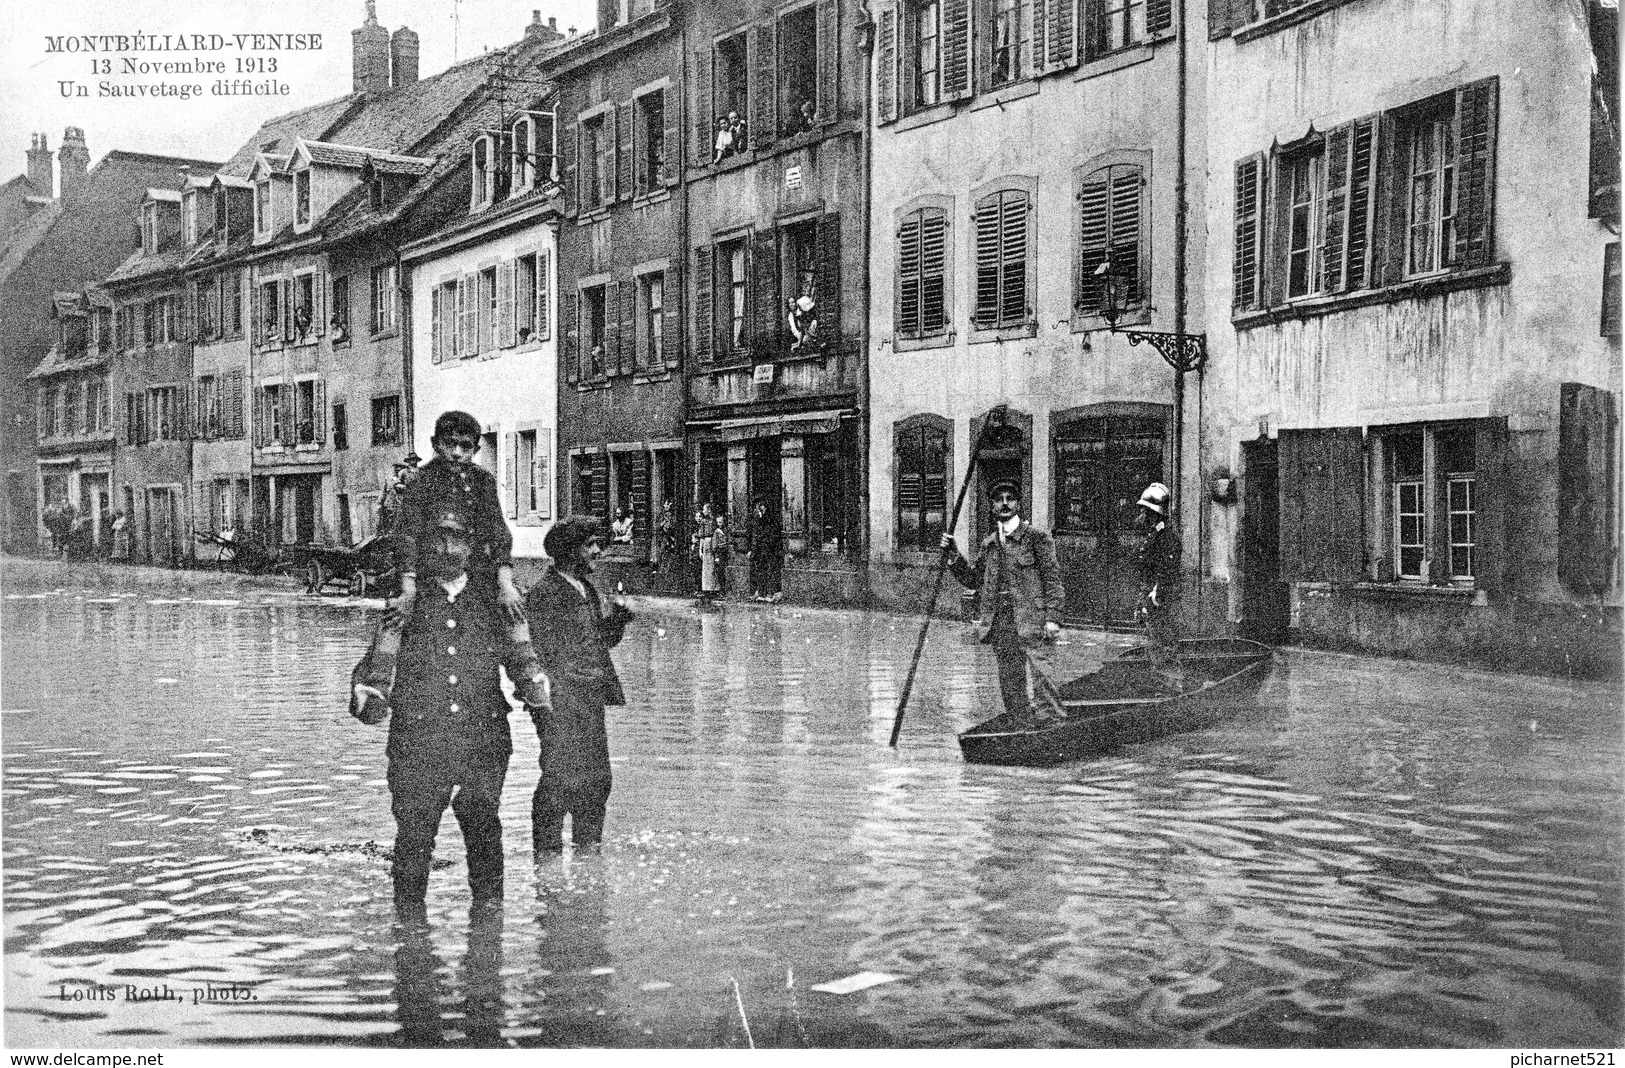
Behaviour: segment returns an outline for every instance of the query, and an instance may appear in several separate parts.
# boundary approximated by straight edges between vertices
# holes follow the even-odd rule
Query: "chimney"
[[[41,133],[31,134],[31,145],[27,153],[27,180],[47,197],[54,195],[54,188],[52,154],[48,147],[47,135]]]
[[[89,161],[89,154],[82,128],[70,126],[65,128],[62,144],[58,154],[60,175],[61,197],[65,203],[75,201],[85,191]]]
[[[533,10],[532,22],[525,27],[525,36],[527,40],[553,43],[563,39],[563,35],[558,32],[556,26],[556,18],[550,17],[545,25],[542,23],[539,10]]]
[[[391,85],[398,87],[415,83],[419,77],[419,38],[415,32],[404,26],[394,32],[390,42],[391,74]]]
[[[353,30],[352,69],[353,74],[352,93],[381,94],[390,88],[389,66],[391,41],[389,32],[378,23],[376,17],[375,0],[367,0],[367,17],[363,26]]]

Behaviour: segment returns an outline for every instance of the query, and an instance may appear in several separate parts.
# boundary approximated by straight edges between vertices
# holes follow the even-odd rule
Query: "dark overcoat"
[[[583,784],[610,778],[610,772],[604,706],[624,704],[624,695],[609,650],[621,641],[626,621],[618,614],[606,616],[599,593],[588,578],[582,580],[586,596],[551,566],[527,595],[525,604],[535,651],[552,685],[552,711],[537,718],[543,781],[562,785]]]
[[[1059,622],[1065,606],[1065,592],[1052,535],[1022,520],[1001,550],[996,530],[982,541],[976,563],[972,566],[957,551],[952,556],[952,573],[967,588],[980,588],[979,640],[987,642],[997,605],[998,557],[1001,552],[1005,553],[1009,587],[1013,596],[1013,613],[1018,635],[1024,645],[1035,646],[1046,642],[1046,622]]]

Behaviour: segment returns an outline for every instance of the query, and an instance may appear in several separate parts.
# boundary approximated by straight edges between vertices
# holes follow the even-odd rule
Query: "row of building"
[[[686,548],[689,517],[703,501],[726,515],[742,561],[760,500],[783,530],[787,597],[919,609],[961,479],[1018,478],[1035,522],[1055,532],[1074,620],[1124,623],[1132,610],[1133,503],[1147,481],[1174,485],[1184,537],[1189,625],[1345,646],[1585,672],[1617,668],[1619,632],[1619,276],[1617,6],[1603,0],[1207,0],[600,0],[595,32],[565,35],[535,14],[516,44],[420,79],[415,33],[380,27],[371,3],[353,38],[353,92],[267,122],[226,162],[140,159],[153,170],[136,205],[93,190],[114,152],[70,196],[69,173],[85,174],[82,136],[64,139],[62,198],[49,198],[49,155],[4,189],[0,211],[19,216],[0,268],[0,335],[10,396],[27,400],[8,426],[7,532],[12,545],[35,542],[48,503],[129,514],[137,559],[184,565],[200,532],[246,529],[283,544],[353,544],[370,537],[393,462],[426,444],[436,412],[457,406],[478,414],[521,558],[540,562],[546,525],[566,512],[629,513],[635,536],[610,565],[637,589],[668,501]],[[64,286],[37,263],[100,243],[120,253]],[[1021,430],[1018,444],[971,454],[990,418]],[[971,505],[956,532],[977,539],[987,518]]]

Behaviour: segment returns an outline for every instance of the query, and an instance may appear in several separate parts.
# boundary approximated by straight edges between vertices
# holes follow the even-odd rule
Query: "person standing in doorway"
[[[544,538],[544,548],[552,564],[528,594],[525,605],[541,666],[552,682],[551,707],[532,716],[540,744],[540,776],[532,802],[533,847],[537,856],[562,851],[564,816],[571,816],[571,844],[579,851],[600,844],[612,780],[605,720],[605,706],[624,704],[623,691],[610,654],[634,615],[618,597],[606,603],[590,578],[604,547],[604,532],[598,518],[573,515],[552,526]]]
[[[759,498],[754,505],[750,535],[750,566],[752,599],[774,603],[782,599],[782,578],[783,556],[782,530],[777,516],[773,514],[766,500]]]
[[[1143,492],[1137,504],[1136,525],[1148,534],[1138,550],[1134,561],[1141,589],[1136,615],[1146,629],[1149,657],[1157,673],[1168,686],[1177,691],[1185,687],[1178,656],[1180,640],[1177,623],[1182,549],[1180,535],[1170,516],[1171,494],[1167,486],[1154,481]]]
[[[1055,641],[1060,631],[1059,618],[1066,600],[1053,537],[1023,519],[1021,487],[1012,479],[995,480],[988,493],[995,529],[983,541],[974,567],[960,554],[951,532],[942,534],[941,546],[956,579],[968,589],[980,589],[980,642],[992,645],[997,660],[1004,712],[1023,723],[1048,723],[1062,717],[1058,695],[1050,681],[1031,667],[1029,651]]]
[[[724,587],[725,536],[720,519],[715,514],[711,503],[708,499],[702,505],[696,519],[694,538],[695,552],[699,561],[699,594],[702,604],[714,601],[721,593]]]

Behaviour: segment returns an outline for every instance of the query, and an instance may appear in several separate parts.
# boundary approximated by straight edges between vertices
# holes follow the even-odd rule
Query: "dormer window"
[[[296,225],[301,227],[310,225],[312,215],[311,192],[311,170],[307,168],[295,172],[294,181],[296,212]]]
[[[214,191],[213,205],[214,221],[214,230],[217,235],[225,234],[227,229],[228,209],[228,195],[225,186],[217,186]]]
[[[535,122],[530,116],[522,116],[512,126],[512,157],[511,162],[512,190],[516,195],[532,188],[535,183],[536,167],[535,144]]]
[[[142,221],[142,238],[143,250],[146,255],[154,255],[158,252],[159,234],[158,207],[156,203],[149,202],[143,206]]]
[[[183,243],[188,247],[195,245],[198,238],[198,212],[197,195],[195,190],[189,189],[183,194],[182,224],[183,228]]]
[[[488,206],[493,200],[495,177],[494,155],[492,139],[487,135],[482,135],[473,142],[471,161],[471,206],[477,208]]]
[[[255,195],[254,208],[256,233],[263,235],[271,232],[271,183],[269,178],[263,178],[255,183]]]
[[[376,213],[382,213],[385,209],[385,194],[384,181],[381,176],[374,176],[369,183],[369,199],[371,210]]]

